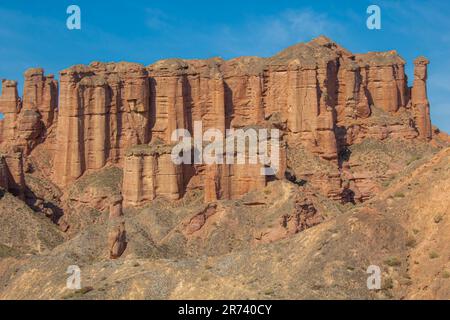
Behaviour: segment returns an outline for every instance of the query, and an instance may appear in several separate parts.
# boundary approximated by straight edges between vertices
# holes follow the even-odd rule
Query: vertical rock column
[[[18,114],[20,110],[20,101],[18,96],[17,85],[17,81],[6,80],[2,80],[2,93],[0,96],[0,111],[3,115],[3,119],[0,121],[1,125],[0,140],[1,143],[8,142],[14,139],[16,131]]]
[[[125,64],[126,72],[121,72],[119,73],[122,83],[123,81],[122,98],[126,100],[122,102],[122,107],[125,112],[124,117],[125,122],[122,130],[128,130],[128,133],[124,132],[125,137],[121,138],[121,148],[124,151],[132,145],[141,144],[147,144],[150,140],[150,108],[149,104],[150,100],[150,90],[148,74],[146,69],[142,66],[135,64]]]
[[[356,60],[360,67],[362,72],[366,73],[367,77],[367,89],[370,98],[369,102],[381,109],[387,112],[397,112],[400,107],[406,107],[407,91],[406,77],[404,71],[404,66],[405,62],[394,50],[386,52],[372,52],[365,54],[360,54],[356,55]]]
[[[365,89],[367,80],[366,69],[362,69],[354,61],[350,60],[350,61],[345,60],[341,62],[338,74],[338,91],[339,89],[337,105],[337,122],[347,119],[366,118],[370,115],[370,109],[367,97],[365,93]]]
[[[110,259],[116,259],[121,257],[127,246],[126,238],[125,221],[123,217],[122,206],[122,196],[116,196],[111,201],[109,212],[108,239],[109,255]]]
[[[300,133],[301,140],[311,149],[314,144],[313,139],[314,141],[313,133],[315,129],[315,121],[319,113],[317,80],[316,70],[316,66],[303,66],[296,70],[291,70],[289,73],[288,104],[288,111],[289,115],[288,120],[288,127],[292,133]]]
[[[204,174],[204,199],[206,203],[215,201],[219,199],[228,198],[230,195],[230,171],[232,166],[224,163],[220,164],[216,163],[206,164]],[[207,112],[202,119],[204,124],[204,131],[211,128],[220,130],[225,138],[225,91],[223,77],[217,74],[212,79],[208,80],[212,93],[208,93],[211,97],[211,105]],[[206,91],[203,95],[209,95]]]
[[[205,166],[204,181],[204,202],[207,203],[214,202],[221,199],[231,199],[232,195],[231,171],[235,165],[224,164],[220,164],[214,163]]]
[[[145,202],[154,200],[157,196],[161,196],[167,199],[176,200],[182,196],[183,190],[183,166],[174,164],[171,158],[171,146],[163,144],[153,143],[150,145],[139,145],[131,148],[126,154],[124,166],[123,194],[125,207],[143,205]]]
[[[7,190],[8,190],[9,184],[9,182],[8,175],[9,177],[8,168],[6,161],[5,155],[0,155],[0,189]]]
[[[30,110],[37,111],[40,115],[42,121],[47,128],[53,123],[57,107],[58,93],[58,84],[53,75],[44,76],[44,70],[40,68],[30,68],[24,74],[24,79],[23,106],[24,110]]]
[[[151,119],[150,123],[151,129],[151,141],[158,139],[170,144],[172,132],[176,129],[188,129],[187,118],[188,107],[184,97],[191,91],[185,72],[189,68],[185,62],[179,59],[169,59],[160,61],[148,67],[149,74],[150,100],[150,113]]]
[[[57,184],[61,186],[65,186],[81,176],[84,171],[83,164],[81,158],[81,145],[83,130],[83,124],[80,118],[82,110],[80,105],[82,98],[79,92],[78,86],[79,76],[76,70],[68,69],[60,72],[60,89],[59,110],[57,132],[57,148],[54,163],[54,179]]]
[[[429,102],[427,96],[427,89],[426,85],[427,75],[427,65],[429,64],[429,60],[424,57],[418,57],[414,62],[415,67],[414,70],[414,81],[411,94],[411,101],[417,129],[419,133],[419,137],[425,140],[430,140],[432,136],[432,129],[430,117],[430,109]]]
[[[319,107],[319,113],[316,118],[315,143],[317,147],[317,153],[323,158],[329,160],[337,160],[337,147],[335,131],[335,121],[333,111],[335,106],[334,93],[337,80],[337,71],[334,62],[327,62],[318,66],[317,73],[317,79],[320,90]]]
[[[260,140],[264,139],[258,134],[258,145],[251,145],[249,144],[245,151],[245,164],[235,164],[231,166],[229,183],[230,195],[230,199],[238,199],[245,195],[246,193],[262,189],[266,186],[267,180],[267,176],[263,175],[262,172],[264,165],[261,161],[262,150],[260,148],[260,144],[267,143],[267,138],[264,142]],[[266,145],[267,151],[266,155],[268,156],[272,151],[270,146]],[[256,159],[251,160],[255,154],[257,158],[257,163],[252,163]]]
[[[83,131],[82,132],[83,139],[79,141],[81,143],[80,147],[80,151],[84,168],[89,169],[101,169],[106,163],[109,151],[107,149],[109,137],[106,136],[107,130],[107,116],[108,86],[106,80],[100,76],[95,76],[91,77],[86,77],[81,80],[78,87],[78,91],[81,101],[82,110],[79,116],[79,122],[81,122]]]
[[[336,139],[334,131],[334,122],[332,106],[330,106],[327,86],[329,81],[328,77],[327,66],[316,67],[315,65],[305,65],[298,66],[291,65],[288,74],[287,106],[289,116],[287,120],[289,132],[288,141],[295,144],[300,141],[305,145],[308,150],[326,159],[336,159],[337,155]]]
[[[244,154],[239,154],[240,150],[235,150],[233,164],[211,164],[206,166],[204,183],[205,195],[204,202],[208,203],[220,200],[239,199],[247,193],[252,191],[261,190],[266,186],[268,177],[263,174],[264,163],[262,161],[263,155],[269,157],[274,151],[269,143],[271,138],[263,137],[257,130],[259,138],[256,145],[245,142],[245,149]],[[283,179],[286,168],[286,146],[284,141],[280,141],[279,156],[278,170],[275,174],[277,178]],[[250,130],[259,129],[258,125],[253,127],[246,127],[242,130]],[[244,163],[238,163],[238,159],[243,155]],[[225,158],[230,150],[226,150],[223,155],[225,160]],[[266,150],[260,148],[262,144],[266,144]]]
[[[17,147],[14,147],[6,156],[6,162],[8,169],[8,190],[15,195],[23,199],[24,198],[25,184],[25,180],[23,160],[23,150]]]
[[[182,129],[186,129],[185,114],[185,109],[183,95],[183,76],[176,76],[168,79],[168,83],[166,91],[167,101],[167,122],[166,143],[171,143],[171,136],[174,130],[182,128]]]

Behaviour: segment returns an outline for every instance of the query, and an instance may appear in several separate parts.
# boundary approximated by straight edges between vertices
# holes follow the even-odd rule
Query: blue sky
[[[244,55],[270,56],[290,45],[324,34],[355,53],[396,49],[406,60],[408,77],[412,80],[412,60],[419,55],[426,55],[431,61],[429,68],[429,93],[433,123],[450,133],[450,19],[450,1],[366,1],[362,0],[318,1],[290,1],[240,0],[216,1],[208,0],[187,1],[167,0],[163,1],[75,0],[54,0],[40,1],[18,0],[10,1],[0,0],[0,77],[22,81],[22,73],[28,67],[41,66],[49,73],[55,73],[74,64],[87,64],[93,61],[133,61],[148,65],[159,59],[172,57],[189,58],[204,58],[220,56],[226,59]],[[71,3],[81,7],[82,29],[69,31],[66,27],[66,9]],[[367,8],[372,3],[381,7],[382,30],[370,30],[366,28]]]

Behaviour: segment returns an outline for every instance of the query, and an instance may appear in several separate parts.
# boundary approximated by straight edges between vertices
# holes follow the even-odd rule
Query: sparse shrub
[[[393,289],[394,285],[394,282],[392,278],[388,277],[389,278],[385,278],[382,288],[385,290],[388,290]]]
[[[450,278],[450,272],[448,271],[443,271],[442,276],[442,277],[446,279]]]
[[[430,259],[435,259],[439,257],[439,254],[434,251],[430,252],[429,255]]]
[[[394,195],[394,197],[399,198],[404,198],[405,196],[405,194],[401,192],[396,192]]]
[[[401,261],[397,258],[395,257],[391,257],[387,259],[383,262],[387,265],[392,267],[399,266],[401,265]]]
[[[434,217],[434,221],[437,225],[439,223],[443,220],[443,216],[440,214],[439,214]]]
[[[407,165],[409,165],[414,162],[420,159],[421,157],[419,155],[415,155],[413,156],[407,161]]]
[[[209,280],[209,277],[205,275],[206,276],[202,276],[200,280],[204,282]]]
[[[62,297],[62,299],[75,299],[84,295],[94,290],[94,288],[90,286],[86,286],[78,290],[76,290]]]
[[[413,284],[412,280],[408,279],[409,280],[406,280],[402,283],[407,286],[411,286]]]
[[[270,289],[269,289],[265,291],[264,290],[264,295],[269,295],[269,296],[274,294],[275,293],[274,290]]]
[[[76,293],[83,295],[87,294],[89,292],[93,291],[94,289],[93,287],[89,286],[85,287],[84,287],[79,290],[76,291]]]
[[[416,247],[417,243],[417,241],[413,238],[409,238],[406,243],[406,245],[408,248],[412,248]]]
[[[386,180],[382,182],[382,186],[385,188],[387,188],[391,183],[391,181],[390,180]]]

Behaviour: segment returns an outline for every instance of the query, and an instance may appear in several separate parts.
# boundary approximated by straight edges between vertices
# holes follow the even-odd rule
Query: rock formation
[[[58,116],[57,139],[59,156],[55,159],[54,168],[56,182],[61,185],[68,185],[79,177],[87,170],[102,168],[107,162],[120,163],[125,149],[133,145],[149,142],[149,91],[147,74],[145,69],[139,65],[129,63],[109,64],[94,63],[89,66],[76,66],[60,72],[60,111]]]
[[[67,187],[86,173],[111,165],[124,168],[123,192],[124,206],[139,206],[160,196],[173,200],[180,199],[187,190],[198,188],[205,190],[205,202],[238,198],[250,191],[260,189],[272,178],[259,175],[262,164],[211,164],[175,165],[170,158],[173,130],[186,128],[192,135],[196,121],[201,121],[203,130],[216,129],[222,131],[257,126],[280,129],[282,142],[280,170],[275,178],[284,179],[286,169],[293,166],[289,151],[298,148],[327,162],[331,169],[327,172],[305,170],[295,171],[295,176],[309,181],[328,197],[346,202],[350,191],[365,201],[376,188],[366,187],[364,191],[356,190],[360,177],[347,177],[340,156],[346,148],[367,138],[382,140],[389,137],[404,139],[431,139],[432,135],[426,86],[428,60],[421,58],[415,60],[414,83],[412,89],[408,88],[403,59],[394,51],[355,55],[322,35],[307,43],[296,44],[269,58],[243,57],[226,61],[219,58],[200,60],[171,59],[159,61],[147,67],[133,63],[92,63],[88,66],[77,65],[60,72],[58,97],[58,84],[52,75],[45,76],[41,68],[26,70],[23,99],[19,99],[16,82],[3,80],[0,108],[4,118],[0,123],[0,140],[3,151],[19,146],[27,158],[38,147],[48,151],[53,174],[51,180],[60,187]]]
[[[0,187],[8,191],[22,199],[24,199],[24,192],[26,187],[25,180],[24,170],[23,153],[20,148],[15,148],[7,153],[0,156]]]
[[[401,107],[405,107],[408,101],[406,76],[404,69],[405,61],[398,55],[396,51],[389,51],[387,52],[372,52],[365,54],[356,55],[356,61],[360,67],[361,76],[363,82],[367,83],[366,87],[369,103],[379,107],[385,111],[390,112],[397,112]]]
[[[427,78],[427,66],[430,62],[424,57],[418,57],[414,62],[414,83],[411,92],[411,102],[419,135],[423,139],[430,140],[432,136],[432,129],[430,117],[430,113],[429,102],[427,96],[426,82]]]
[[[4,145],[14,139],[16,131],[18,114],[20,112],[21,104],[18,94],[17,87],[17,82],[9,80],[2,80],[2,89],[0,97],[0,111],[3,115],[3,119],[1,122],[1,128],[0,142]]]
[[[4,155],[0,155],[0,188],[4,190],[8,190],[9,182],[8,172],[8,168],[5,157]]]
[[[109,255],[111,259],[117,259],[122,255],[126,248],[127,244],[126,237],[125,222],[123,218],[122,205],[122,197],[114,197],[111,201],[109,212],[109,226],[108,239]]]
[[[58,84],[53,75],[44,76],[44,70],[40,68],[31,68],[26,71],[24,75],[23,110],[32,110],[38,112],[42,121],[46,128],[50,127],[53,123],[57,111],[58,101]]]
[[[141,205],[156,198],[156,196],[162,196],[172,200],[176,200],[182,197],[184,188],[183,170],[183,166],[174,164],[171,158],[171,146],[159,141],[150,145],[138,145],[132,148],[126,153],[124,165],[123,193],[125,206],[134,206]]]

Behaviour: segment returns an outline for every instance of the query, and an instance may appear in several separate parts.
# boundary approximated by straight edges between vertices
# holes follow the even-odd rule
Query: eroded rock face
[[[23,110],[32,110],[38,112],[43,123],[47,128],[52,125],[53,121],[55,120],[58,103],[58,84],[53,75],[49,75],[45,76],[43,68],[32,68],[27,70],[24,74]]]
[[[397,112],[401,107],[405,107],[408,101],[408,94],[407,83],[404,69],[405,61],[398,55],[396,51],[389,51],[387,52],[372,52],[365,54],[356,55],[356,60],[361,69],[361,73],[362,81],[366,83],[366,87],[369,103],[374,105],[388,112]]]
[[[413,86],[411,92],[411,102],[413,110],[415,117],[416,126],[418,130],[420,138],[427,140],[430,140],[432,136],[432,129],[430,117],[430,111],[429,102],[427,96],[426,79],[427,81],[427,66],[430,62],[424,57],[418,57],[414,62],[414,81]]]
[[[121,196],[118,196],[111,199],[111,202],[109,210],[109,222],[108,229],[109,227],[108,237],[109,255],[111,259],[116,259],[122,256],[126,248],[127,244],[126,237],[125,222],[123,218],[122,205],[122,200],[123,200]]]
[[[160,142],[149,145],[139,145],[132,148],[127,152],[125,159],[124,168],[123,193],[125,206],[138,206],[155,199],[159,195],[171,200],[176,200],[182,197],[184,188],[183,170],[183,166],[174,164],[171,158],[171,146]]]
[[[290,212],[284,213],[280,216],[276,225],[267,229],[256,237],[257,242],[267,243],[276,241],[298,233],[319,224],[324,221],[324,217],[319,213],[307,196],[300,193],[295,196],[293,200],[293,207]]]
[[[42,69],[29,69],[25,74],[25,79],[23,101],[19,98],[17,90],[17,83],[14,81],[4,80],[2,83],[2,94],[0,98],[0,110],[3,114],[4,118],[1,122],[0,128],[1,132],[0,137],[0,142],[3,150],[11,150],[17,147],[21,147],[27,156],[38,144],[42,142],[44,137],[46,128],[50,127],[54,120],[57,103],[57,83],[52,76],[45,77]]]
[[[25,181],[24,168],[23,153],[22,149],[16,147],[0,157],[0,187],[1,187],[22,199],[24,199],[24,193],[26,186]]]
[[[18,94],[17,87],[17,82],[9,80],[2,80],[2,89],[0,97],[0,111],[3,116],[3,120],[0,121],[1,123],[0,130],[1,128],[0,142],[4,145],[9,143],[14,137],[16,132],[17,122],[18,113],[20,112],[21,104]]]
[[[8,168],[5,157],[6,156],[2,155],[0,157],[0,188],[4,190],[8,190],[9,183],[8,172]]]
[[[172,164],[169,149],[162,154],[144,151],[159,141],[169,147],[172,143],[172,134],[175,129],[186,129],[193,135],[195,121],[201,121],[203,131],[210,129],[224,130],[260,126],[280,129],[284,147],[277,179],[284,179],[286,170],[290,165],[285,156],[290,149],[301,147],[310,154],[327,162],[331,169],[326,172],[308,169],[295,173],[298,178],[306,179],[325,195],[333,199],[346,201],[352,192],[358,201],[369,198],[375,191],[366,177],[346,177],[340,156],[347,147],[367,139],[431,139],[432,135],[426,86],[428,60],[420,58],[415,61],[415,76],[413,89],[408,88],[404,69],[405,61],[394,51],[354,55],[323,35],[307,43],[296,44],[269,58],[242,57],[226,61],[219,58],[200,60],[167,59],[159,61],[146,67],[132,63],[92,63],[88,66],[78,65],[60,72],[59,98],[57,94],[58,86],[52,75],[45,76],[41,68],[28,69],[25,74],[23,102],[17,94],[17,82],[5,80],[0,101],[0,111],[5,115],[0,124],[0,141],[3,149],[8,150],[15,146],[23,148],[25,157],[49,141],[55,141],[45,150],[54,158],[49,163],[52,173],[52,181],[61,187],[69,186],[87,172],[94,172],[110,164],[125,168],[123,191],[125,206],[137,206],[161,196],[171,199],[180,199],[188,188],[204,189],[206,202],[224,199],[236,199],[249,192],[266,186],[267,178],[258,174],[262,165],[246,164],[207,165],[201,164],[183,166]]]
[[[125,63],[111,64],[93,63],[89,66],[76,66],[60,72],[60,108],[57,131],[58,155],[54,163],[55,180],[59,185],[63,186],[72,182],[82,175],[86,170],[102,168],[106,163],[122,163],[125,149],[135,145],[149,142],[149,94],[148,77],[145,68],[137,64]]]

